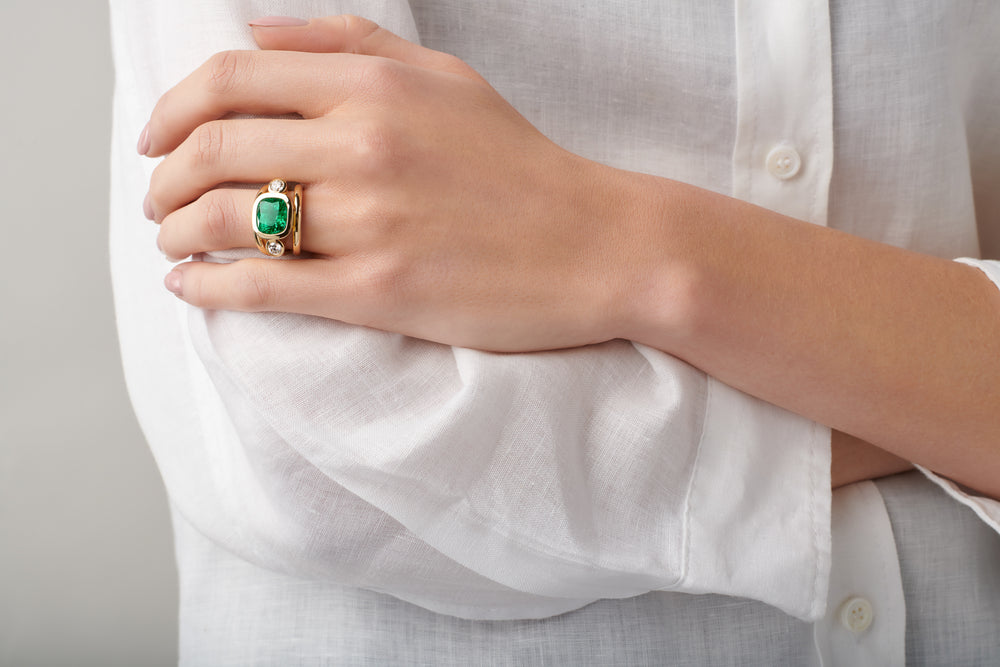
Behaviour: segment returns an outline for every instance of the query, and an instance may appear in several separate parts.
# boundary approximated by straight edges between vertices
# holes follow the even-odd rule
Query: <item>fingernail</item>
[[[137,145],[137,152],[141,155],[146,155],[150,149],[151,141],[149,134],[149,122],[144,127],[140,135]]]
[[[179,297],[182,296],[182,275],[180,271],[173,270],[167,274],[164,279],[164,285],[167,290]]]
[[[149,193],[147,192],[144,199],[143,204],[143,212],[145,217],[151,221],[155,219],[155,215],[151,206]]]
[[[252,27],[294,27],[307,25],[309,21],[294,17],[280,16],[269,16],[256,19],[248,23]]]

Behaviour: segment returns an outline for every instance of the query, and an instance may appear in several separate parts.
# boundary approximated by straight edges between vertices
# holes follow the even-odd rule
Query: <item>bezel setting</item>
[[[254,201],[253,210],[253,227],[256,234],[267,239],[277,239],[287,234],[290,228],[292,215],[294,214],[291,201],[285,193],[270,191],[259,194]],[[285,219],[283,228],[279,231],[269,233],[262,230],[260,226],[260,210],[261,204],[268,200],[272,200],[277,199],[283,202],[285,209]]]
[[[279,240],[270,240],[266,242],[265,247],[268,253],[272,256],[278,257],[284,254],[285,250],[284,244]]]

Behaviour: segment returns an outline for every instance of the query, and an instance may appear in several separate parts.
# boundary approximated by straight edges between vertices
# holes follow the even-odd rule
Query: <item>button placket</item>
[[[792,217],[821,225],[827,225],[827,208],[833,160],[833,118],[832,51],[827,0],[802,0],[792,3],[782,0],[736,0],[737,62],[737,133],[733,156],[733,196]]]
[[[814,637],[821,665],[877,665],[881,667],[903,667],[905,663],[905,602],[892,527],[877,487],[871,482],[865,481],[838,488],[833,494],[831,524],[833,534],[827,615],[814,625]]]

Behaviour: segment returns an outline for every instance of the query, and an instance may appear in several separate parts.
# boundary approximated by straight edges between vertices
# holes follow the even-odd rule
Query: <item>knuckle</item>
[[[397,212],[395,202],[387,201],[392,198],[375,195],[362,195],[342,198],[340,212],[336,222],[338,246],[344,251],[360,256],[387,251],[391,243],[397,239],[396,233],[399,229],[398,221],[405,216]]]
[[[207,62],[207,85],[210,92],[222,95],[230,93],[242,83],[252,79],[255,59],[251,52],[245,51],[228,50],[216,53]]]
[[[438,66],[447,71],[458,72],[468,72],[471,68],[464,60],[452,54],[442,52],[437,57],[437,62]]]
[[[368,177],[379,175],[391,176],[400,161],[401,144],[396,132],[390,124],[376,119],[369,119],[358,123],[354,129],[351,144],[351,149],[355,168],[361,174]]]
[[[347,38],[346,42],[351,45],[351,51],[356,53],[362,50],[362,45],[365,40],[380,30],[380,26],[376,23],[372,21],[362,17],[354,15],[343,15],[341,18],[345,35]]]
[[[394,227],[392,223],[392,211],[382,197],[366,197],[350,206],[349,212],[353,220],[354,232],[357,237],[363,241],[363,247],[370,248],[385,247],[386,243],[393,239]]]
[[[363,291],[369,293],[372,297],[383,309],[395,310],[401,304],[406,302],[407,272],[405,263],[402,258],[391,255],[384,255],[369,263],[364,274],[364,283],[361,287]]]
[[[229,198],[221,192],[213,190],[205,194],[202,199],[204,224],[207,237],[213,248],[227,248],[230,242],[230,221],[232,217],[232,207]]]
[[[183,290],[184,300],[192,305],[199,306],[206,305],[206,286],[200,271],[190,269],[184,272],[183,283]]]
[[[356,72],[357,81],[355,87],[357,95],[375,101],[384,100],[401,95],[407,82],[407,78],[403,70],[402,63],[391,58],[366,58],[363,65],[358,65]]]
[[[223,121],[211,121],[200,125],[194,133],[193,159],[197,167],[211,167],[222,162],[225,154],[226,138]]]
[[[266,267],[257,265],[239,271],[233,296],[237,309],[249,311],[265,310],[277,301],[277,287],[275,282]]]
[[[471,79],[479,81],[484,84],[489,85],[474,68],[467,63],[461,58],[452,54],[442,53],[438,56],[439,60],[438,67],[445,71],[452,72]]]

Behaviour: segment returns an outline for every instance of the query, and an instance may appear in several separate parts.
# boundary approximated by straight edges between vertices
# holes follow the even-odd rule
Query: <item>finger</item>
[[[457,57],[420,46],[397,35],[364,18],[348,15],[341,15],[313,19],[307,22],[290,20],[286,17],[268,17],[250,23],[256,41],[263,50],[275,50],[336,53],[350,53],[390,58],[413,65],[479,79],[479,74]]]
[[[317,129],[314,124],[324,122],[317,120],[232,119],[221,121],[211,121],[200,126],[175,150],[155,168],[150,181],[149,204],[154,220],[160,222],[170,213],[194,201],[205,192],[223,183],[242,183],[261,184],[277,178],[309,184],[313,181],[313,174],[336,177],[336,164],[328,164],[323,150],[335,151],[342,148],[347,155],[347,147],[338,143],[338,134],[329,127]],[[323,136],[322,144],[316,140],[317,136]]]
[[[195,201],[166,216],[161,225],[157,242],[161,250],[170,260],[177,261],[198,253],[237,248],[256,248],[253,227],[253,204],[257,196],[257,189],[216,188],[205,193]],[[302,195],[302,251],[327,255],[342,255],[353,251],[369,240],[365,230],[370,226],[356,206],[351,206],[351,198],[343,193],[333,194],[328,187],[312,186]]]
[[[322,259],[279,259],[253,258],[225,264],[196,261],[177,265],[164,279],[165,287],[187,303],[200,308],[252,312],[291,312],[326,317],[360,325],[359,316],[364,310],[361,297],[348,291],[338,260]]]
[[[251,221],[252,207],[258,191],[249,189],[220,188],[209,191],[190,204],[175,211],[162,220],[156,244],[169,259],[177,261],[197,253],[236,248],[251,248],[256,246]]]
[[[161,97],[154,108],[139,147],[140,153],[152,157],[163,155],[173,150],[198,126],[231,113],[262,115],[297,114],[306,118],[318,117],[341,105],[360,85],[362,68],[349,66],[351,62],[357,63],[360,57],[352,54],[322,54],[279,51],[228,51],[218,53]],[[338,66],[331,66],[331,57],[338,60]]]

